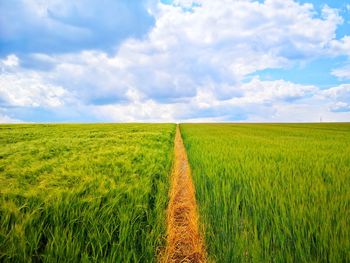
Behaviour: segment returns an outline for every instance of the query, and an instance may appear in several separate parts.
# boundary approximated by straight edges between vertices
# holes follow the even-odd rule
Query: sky
[[[350,121],[350,1],[338,0],[328,1],[310,0],[267,0],[263,1],[241,0],[118,0],[0,0],[0,123],[35,122],[258,122],[325,122]]]

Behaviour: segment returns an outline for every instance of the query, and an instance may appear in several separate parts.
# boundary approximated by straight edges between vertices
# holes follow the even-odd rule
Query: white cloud
[[[343,101],[348,101],[350,96],[350,85],[343,85],[330,88],[325,90],[321,90],[313,86],[304,86],[281,80],[273,81],[263,81],[256,78],[251,81],[241,86],[242,96],[226,100],[219,100],[213,94],[214,91],[210,89],[201,89],[195,97],[190,98],[186,101],[168,104],[164,104],[153,100],[137,100],[121,105],[120,104],[110,105],[90,106],[89,110],[96,116],[110,121],[127,122],[141,121],[148,122],[152,121],[191,122],[249,121],[253,122],[266,121],[292,122],[307,121],[319,121],[321,117],[325,121],[343,121],[350,117],[350,111],[349,104]]]
[[[324,90],[323,89],[320,93],[324,95],[333,99],[341,99],[339,98],[348,99],[346,100],[350,99],[350,84],[343,84],[336,87],[334,87]]]
[[[214,120],[218,121],[241,120],[315,120],[319,113],[333,117],[339,113],[342,117],[346,116],[346,105],[350,100],[328,95],[312,85],[306,86],[282,80],[263,81],[256,77],[247,83],[247,78],[260,69],[290,67],[299,62],[307,62],[315,58],[332,55],[350,54],[350,38],[346,36],[340,40],[334,39],[337,26],[343,22],[337,11],[325,5],[318,15],[311,4],[302,4],[289,0],[266,0],[263,4],[256,1],[211,1],[207,0],[197,1],[178,0],[173,6],[160,4],[152,11],[156,17],[155,26],[143,40],[128,39],[124,41],[114,54],[93,50],[55,55],[36,53],[31,55],[30,60],[43,65],[44,71],[26,70],[17,57],[7,57],[2,63],[3,72],[0,77],[0,98],[10,105],[38,107],[63,107],[74,103],[98,119],[110,121],[175,121]],[[341,72],[336,70],[332,72],[339,77],[347,77]],[[291,112],[294,106],[296,115]]]
[[[0,123],[3,124],[18,123],[24,123],[21,120],[15,119],[3,114],[0,111]]]
[[[35,73],[23,74],[18,74],[14,75],[6,74],[2,74],[0,77],[0,95],[1,99],[5,101],[5,105],[12,106],[49,107],[56,107],[64,105],[63,99],[68,93],[61,87],[42,82],[41,76]]]
[[[270,0],[263,3],[244,1],[197,1],[200,5],[191,12],[184,12],[181,7],[182,1],[178,1],[176,6],[160,5],[156,25],[145,41],[128,41],[121,46],[115,58],[126,62],[125,70],[133,74],[132,83],[149,97],[156,99],[165,97],[174,98],[192,97],[196,95],[201,87],[213,86],[215,90],[215,96],[225,99],[235,96],[240,91],[236,88],[246,75],[262,69],[286,67],[300,60],[308,60],[328,53],[328,47],[335,36],[335,31],[338,24],[342,23],[342,19],[335,10],[325,6],[322,11],[322,19],[315,17],[313,7],[309,4],[301,5],[289,0],[285,1]],[[188,7],[194,1],[185,1],[182,7]]]
[[[322,90],[319,95],[324,97],[325,99],[329,100],[328,106],[331,112],[349,112],[350,114],[350,84],[343,84],[336,87],[332,87],[332,88],[326,90]]]
[[[38,72],[30,71],[25,71],[18,67],[20,63],[19,59],[14,55],[10,55],[0,62],[2,72],[0,76],[0,103],[6,106],[35,107],[56,107],[61,106],[65,103],[63,101],[69,94],[64,88],[45,82],[43,75]]]
[[[17,56],[13,54],[9,55],[5,58],[6,59],[0,60],[1,71],[2,70],[3,72],[6,68],[10,68],[19,66],[19,60]]]
[[[333,55],[348,55],[346,56],[350,57],[350,36],[347,35],[345,36],[339,40],[337,40],[335,39],[330,42],[330,50]]]
[[[176,121],[177,110],[181,107],[176,104],[161,104],[154,102],[156,101],[148,100],[147,101],[137,102],[131,102],[127,104],[108,105],[96,106],[92,106],[91,109],[95,115],[111,121],[126,122],[144,121],[145,122],[172,122]]]
[[[333,75],[341,79],[349,79],[350,81],[350,64],[348,64],[343,67],[332,70],[332,75]]]
[[[314,93],[318,89],[314,86],[310,86],[295,84],[294,83],[282,80],[268,81],[262,81],[255,77],[252,81],[246,84],[242,85],[242,88],[245,92],[245,97],[252,102],[261,102],[281,100],[290,101],[301,99],[305,97]]]

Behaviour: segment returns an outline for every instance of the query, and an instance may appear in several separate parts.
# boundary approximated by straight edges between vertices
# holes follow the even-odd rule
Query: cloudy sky
[[[192,121],[277,122],[322,121],[350,121],[350,1],[288,0],[251,1],[247,0],[143,0],[134,1],[126,0],[0,0],[0,122],[131,122],[135,121],[152,122]]]

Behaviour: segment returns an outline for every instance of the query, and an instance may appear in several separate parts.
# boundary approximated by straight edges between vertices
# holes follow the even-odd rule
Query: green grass
[[[101,124],[97,125],[0,125],[0,262],[151,262],[156,260],[157,248],[164,246],[165,224],[165,211],[168,197],[169,177],[173,155],[173,141],[176,125],[170,124],[153,125],[149,124]]]
[[[181,129],[192,170],[196,189],[196,195],[200,211],[200,218],[204,227],[206,241],[209,257],[218,262],[350,262],[350,124],[198,124],[182,124]]]

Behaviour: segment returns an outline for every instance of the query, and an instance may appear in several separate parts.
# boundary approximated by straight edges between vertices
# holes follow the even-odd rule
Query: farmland
[[[67,125],[0,125],[0,262],[150,262],[155,261],[158,251],[164,244],[166,228],[165,222],[169,185],[169,177],[173,156],[173,144],[175,132],[175,124],[105,124],[87,125],[71,124]]]
[[[350,123],[336,124],[180,124],[181,135],[177,130],[174,154],[175,124],[112,124],[0,125],[0,262],[154,262],[168,258],[193,258],[200,262],[207,256],[209,262],[350,262]],[[189,249],[191,243],[195,249]]]
[[[204,233],[209,259],[218,262],[350,262],[350,124],[182,124],[180,126],[192,171],[196,192],[201,224]]]

